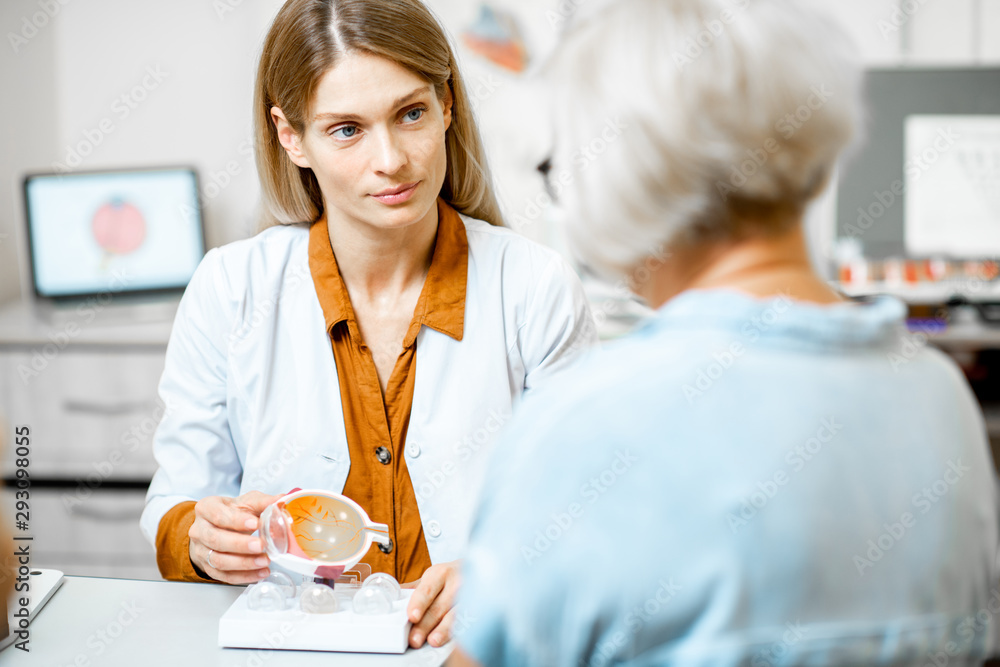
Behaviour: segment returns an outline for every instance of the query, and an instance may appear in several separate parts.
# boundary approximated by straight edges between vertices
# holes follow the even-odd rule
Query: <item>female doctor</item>
[[[264,43],[255,88],[256,157],[265,208],[278,224],[252,238],[209,251],[197,269],[178,308],[159,389],[167,410],[152,443],[159,466],[148,492],[140,527],[156,548],[160,574],[169,579],[247,584],[268,576],[268,560],[255,533],[261,510],[293,487],[326,489],[352,497],[377,522],[389,525],[390,544],[372,548],[362,561],[416,588],[410,603],[411,645],[442,645],[450,636],[459,567],[490,446],[520,397],[572,363],[597,338],[579,280],[560,256],[502,227],[483,151],[464,86],[444,32],[420,0],[289,0],[276,16]]]

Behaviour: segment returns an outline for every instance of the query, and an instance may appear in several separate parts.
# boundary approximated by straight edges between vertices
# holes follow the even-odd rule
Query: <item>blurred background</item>
[[[4,100],[0,138],[0,437],[5,454],[2,473],[9,482],[15,469],[12,442],[15,426],[31,428],[33,564],[72,574],[159,579],[152,547],[139,535],[138,522],[146,487],[155,468],[149,442],[164,409],[155,396],[173,312],[183,286],[204,250],[253,235],[259,225],[259,189],[252,155],[251,102],[257,55],[280,0],[66,0],[4,0],[0,5],[0,82]],[[958,359],[984,406],[993,440],[1000,443],[1000,392],[995,355],[1000,346],[996,257],[1000,247],[1000,0],[843,0],[819,4],[854,35],[869,73],[869,141],[843,164],[839,176],[809,212],[807,224],[816,266],[823,275],[857,299],[884,291],[910,302],[912,338],[900,342],[901,358],[914,346],[934,344]],[[505,215],[514,230],[563,251],[559,219],[550,208],[535,167],[550,151],[545,91],[531,76],[555,43],[563,20],[581,0],[500,0],[487,4],[464,0],[428,1],[452,36],[487,146]],[[75,191],[96,201],[122,186],[146,202],[169,196],[175,219],[146,216],[147,234],[184,231],[170,238],[185,265],[157,267],[157,256],[129,255],[139,217],[131,202],[111,198],[93,219],[94,238],[76,238],[58,226],[71,212],[53,206]],[[619,336],[643,316],[645,308],[616,289],[584,277],[604,339]],[[954,137],[924,136],[943,115],[954,117]],[[92,252],[97,269],[76,274],[66,258]],[[936,212],[944,197],[970,202],[944,219]]]

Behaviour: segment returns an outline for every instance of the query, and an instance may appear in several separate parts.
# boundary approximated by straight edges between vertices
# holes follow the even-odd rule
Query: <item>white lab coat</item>
[[[153,544],[162,515],[179,502],[215,495],[236,496],[252,490],[281,495],[295,487],[342,491],[350,466],[336,365],[308,263],[308,224],[274,227],[254,237],[211,250],[198,267],[180,303],[170,339],[159,391],[166,410],[152,443],[159,467],[150,485],[140,525],[145,536]],[[475,504],[494,440],[519,398],[577,360],[597,339],[592,316],[577,276],[560,255],[511,231],[462,216],[468,236],[469,257],[463,340],[457,341],[424,325],[417,337],[416,380],[404,453],[432,562],[446,562],[463,556]]]

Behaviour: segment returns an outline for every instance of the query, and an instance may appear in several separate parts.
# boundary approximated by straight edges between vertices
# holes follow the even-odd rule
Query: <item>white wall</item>
[[[0,1],[0,80],[3,102],[0,138],[0,302],[20,296],[16,232],[21,226],[19,181],[24,172],[48,169],[87,149],[78,169],[191,163],[199,169],[207,198],[205,212],[209,245],[217,245],[250,235],[254,229],[259,190],[246,142],[250,135],[250,107],[254,69],[261,41],[280,0],[174,0],[154,3],[129,0],[18,0]],[[844,0],[818,3],[839,18],[857,39],[868,64],[1000,62],[1000,0],[907,0],[919,8],[897,29],[887,30],[879,21],[891,21],[895,0]],[[540,93],[524,82],[459,49],[460,58],[479,113],[506,212],[523,214],[541,190],[533,168],[549,148]],[[551,47],[558,34],[546,14],[559,4],[556,0],[496,0],[495,5],[518,13],[530,48],[536,55]],[[471,0],[429,0],[454,36],[477,15],[478,3]],[[811,216],[810,228],[820,230],[832,222],[832,197]],[[550,230],[542,222],[522,230],[537,239],[555,243]],[[141,88],[149,69],[163,73],[157,85]],[[125,113],[123,95],[145,98]],[[114,125],[110,134],[98,131],[103,118]],[[27,43],[11,44],[12,35],[24,35]],[[223,188],[227,166],[235,172]]]
[[[53,155],[58,141],[56,134],[58,99],[53,73],[56,67],[56,36],[52,28],[38,30],[16,53],[8,38],[8,32],[21,33],[21,18],[31,10],[37,10],[37,6],[27,2],[0,2],[0,32],[4,37],[0,47],[0,98],[2,105],[0,128],[0,301],[16,297],[19,292],[17,240],[15,233],[15,222],[20,222],[15,205],[20,196],[20,176],[25,170],[45,166],[46,156]]]
[[[137,2],[133,0],[70,0],[61,6],[58,0],[4,0],[0,5],[0,72],[4,102],[0,129],[0,302],[20,294],[15,231],[22,232],[20,178],[27,171],[52,171],[58,163],[82,170],[108,167],[192,164],[201,174],[208,244],[213,247],[251,234],[259,192],[249,147],[251,98],[255,63],[263,34],[280,2],[223,0],[237,5],[224,13],[205,0],[172,0],[168,2]],[[30,35],[26,43],[11,44],[10,33]]]

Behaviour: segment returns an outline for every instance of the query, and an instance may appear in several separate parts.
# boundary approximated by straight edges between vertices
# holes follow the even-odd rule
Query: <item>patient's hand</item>
[[[433,565],[425,571],[421,579],[401,586],[405,588],[416,588],[408,603],[407,614],[413,625],[409,637],[409,645],[414,648],[420,648],[425,641],[434,647],[438,647],[450,641],[455,618],[455,601],[460,582],[461,560]]]
[[[249,536],[257,529],[261,512],[281,496],[264,494],[258,491],[251,491],[236,498],[217,496],[208,496],[195,504],[196,518],[189,531],[190,544],[189,551],[191,562],[212,578],[229,584],[243,584],[254,583],[268,576],[269,560],[265,554],[263,538]]]

